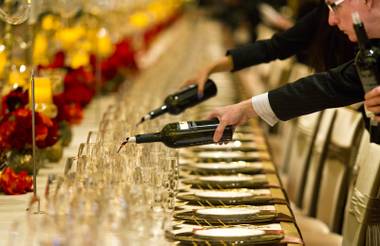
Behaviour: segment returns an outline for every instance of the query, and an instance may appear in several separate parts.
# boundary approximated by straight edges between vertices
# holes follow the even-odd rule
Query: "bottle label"
[[[378,86],[376,78],[371,70],[366,70],[357,68],[359,69],[357,69],[364,91],[367,92]]]
[[[182,130],[186,130],[190,129],[190,126],[188,122],[184,121],[185,122],[179,122],[179,129]]]
[[[366,93],[370,91],[374,88],[378,86],[377,81],[376,74],[375,76],[376,71],[373,70],[375,69],[370,69],[359,66],[356,63],[356,68],[361,82],[362,84],[363,89],[365,92]],[[373,119],[375,115],[371,112],[367,110],[367,107],[363,107],[365,108],[365,113],[368,118]]]

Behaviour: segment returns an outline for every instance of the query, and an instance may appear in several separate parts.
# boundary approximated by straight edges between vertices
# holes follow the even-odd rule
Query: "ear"
[[[364,0],[365,5],[369,8],[372,8],[374,4],[374,1],[376,0]]]

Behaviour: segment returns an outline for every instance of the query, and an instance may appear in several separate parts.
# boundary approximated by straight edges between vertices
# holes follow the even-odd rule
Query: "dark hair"
[[[346,62],[353,59],[355,55],[356,48],[356,44],[351,42],[346,35],[337,28],[329,25],[328,20],[329,10],[325,4],[321,3],[323,5],[320,10],[321,14],[320,22],[317,30],[315,33],[313,40],[309,47],[308,64],[314,68],[317,72],[324,71],[337,66]]]

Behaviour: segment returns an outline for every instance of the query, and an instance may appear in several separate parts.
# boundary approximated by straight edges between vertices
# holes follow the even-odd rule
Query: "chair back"
[[[305,186],[303,194],[301,206],[303,214],[310,216],[315,216],[316,210],[316,204],[318,196],[319,184],[321,177],[323,165],[325,158],[326,154],[327,146],[330,140],[331,132],[333,124],[335,120],[336,114],[336,109],[326,109],[323,113],[318,131],[316,135],[315,142],[312,149],[310,158],[309,165],[306,176]]]
[[[355,158],[357,154],[363,127],[360,113],[351,109],[345,108],[339,108],[337,111],[337,115],[333,127],[331,137],[331,141],[328,147],[326,159],[323,168],[317,205],[317,210],[316,217],[328,225],[331,231],[339,233],[341,230],[344,213],[344,207],[346,202],[352,167],[354,166]]]
[[[350,246],[357,245],[359,246],[380,245],[380,145],[369,143],[369,135],[367,131],[365,131],[362,136],[362,140],[355,167],[357,171],[357,175],[352,183],[353,187],[346,206],[344,223],[343,228],[343,246]]]
[[[309,165],[311,153],[314,146],[314,143],[319,124],[322,114],[321,112],[315,113],[299,117],[296,125],[294,135],[292,139],[292,147],[290,151],[288,169],[291,172],[288,172],[287,187],[287,191],[290,200],[294,202],[296,206],[300,207],[302,200],[302,196],[306,179],[307,170]]]

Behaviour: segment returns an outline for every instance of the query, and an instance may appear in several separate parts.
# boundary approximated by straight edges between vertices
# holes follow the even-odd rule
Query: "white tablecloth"
[[[71,144],[64,149],[64,157],[57,163],[48,163],[45,168],[40,169],[37,180],[38,194],[41,199],[41,210],[44,210],[44,201],[43,196],[45,189],[48,175],[51,174],[63,175],[64,168],[67,157],[74,156],[76,155],[80,143],[85,142],[89,131],[93,130],[97,130],[100,121],[103,114],[109,105],[113,104],[113,96],[108,96],[106,97],[98,98],[92,101],[85,110],[83,120],[80,125],[72,126],[73,136]],[[33,193],[26,193],[28,194],[11,196],[3,194],[0,194],[0,245],[7,245],[11,226],[16,221],[22,221],[26,219],[26,210],[31,197]]]

